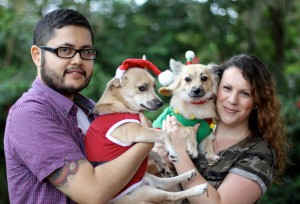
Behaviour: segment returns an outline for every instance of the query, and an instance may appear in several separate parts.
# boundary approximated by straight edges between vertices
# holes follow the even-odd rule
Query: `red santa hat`
[[[145,68],[151,70],[154,74],[158,76],[159,81],[161,85],[166,86],[167,84],[171,84],[174,80],[174,76],[172,75],[170,75],[170,73],[172,74],[173,73],[169,70],[162,72],[151,62],[145,59],[126,59],[118,68],[116,71],[116,73],[115,77],[121,79],[122,77],[129,68]]]

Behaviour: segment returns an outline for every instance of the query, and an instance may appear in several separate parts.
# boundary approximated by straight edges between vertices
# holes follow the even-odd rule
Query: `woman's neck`
[[[226,151],[227,149],[240,142],[250,134],[250,132],[248,126],[249,125],[240,125],[231,127],[223,123],[217,123],[217,127],[215,133],[216,138],[213,143],[213,148],[215,152],[219,154],[220,151],[224,150]]]
[[[238,141],[246,137],[250,134],[250,130],[249,129],[248,124],[243,124],[232,126],[230,126],[221,122],[218,122],[217,125],[216,132],[215,130],[215,135],[217,139],[222,139],[220,138],[234,140]]]

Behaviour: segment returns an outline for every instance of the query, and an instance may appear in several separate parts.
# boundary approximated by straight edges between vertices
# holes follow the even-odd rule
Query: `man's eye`
[[[72,49],[68,48],[59,48],[59,50],[57,50],[61,53],[66,54],[72,53]]]
[[[81,50],[81,53],[85,55],[89,55],[93,53],[92,50]]]

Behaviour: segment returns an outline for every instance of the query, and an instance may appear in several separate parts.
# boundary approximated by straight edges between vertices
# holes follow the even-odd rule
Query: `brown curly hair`
[[[289,161],[288,156],[289,145],[287,139],[287,131],[285,122],[280,112],[281,110],[281,104],[276,92],[276,84],[270,72],[265,64],[259,59],[257,57],[244,54],[240,54],[231,58],[220,67],[220,77],[227,68],[234,66],[241,70],[244,78],[250,82],[255,105],[256,105],[255,109],[250,113],[249,126],[252,136],[262,137],[267,143],[271,145],[274,150],[275,154],[276,167],[275,172],[275,181],[279,181],[280,176],[283,174]]]

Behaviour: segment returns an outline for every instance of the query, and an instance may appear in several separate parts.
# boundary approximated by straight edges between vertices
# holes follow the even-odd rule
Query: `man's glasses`
[[[39,46],[39,48],[40,48],[47,51],[54,53],[59,57],[67,59],[73,58],[77,53],[79,53],[81,58],[85,60],[94,60],[98,55],[98,54],[97,50],[93,49],[83,49],[79,50],[72,48],[68,47],[64,47],[52,48],[44,46]]]

